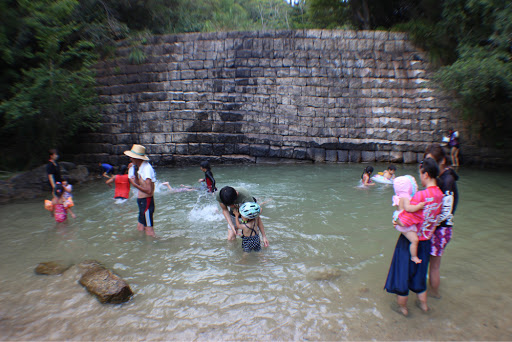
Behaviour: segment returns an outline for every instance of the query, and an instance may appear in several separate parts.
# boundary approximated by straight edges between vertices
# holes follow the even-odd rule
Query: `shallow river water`
[[[270,246],[259,253],[243,254],[240,241],[227,242],[227,225],[214,198],[201,191],[170,193],[160,186],[156,195],[155,229],[158,240],[148,239],[136,230],[137,207],[134,198],[123,204],[114,203],[112,190],[100,180],[76,187],[74,193],[76,219],[59,229],[43,206],[43,199],[0,206],[0,339],[5,340],[512,340],[512,332],[511,211],[512,185],[509,173],[485,170],[460,169],[460,202],[455,218],[454,236],[442,260],[442,299],[429,298],[431,314],[425,315],[414,305],[415,295],[410,298],[410,318],[404,318],[391,309],[396,297],[385,292],[383,288],[398,233],[391,225],[391,186],[377,185],[369,189],[358,187],[358,180],[365,165],[354,164],[222,166],[212,168],[219,188],[229,185],[247,187],[264,204],[262,216]],[[33,270],[39,262],[55,260],[76,263],[88,259],[96,259],[126,279],[136,295],[124,305],[102,305],[77,283],[77,270],[73,267],[61,276],[37,276]],[[170,181],[173,186],[195,185],[203,175],[198,167],[156,169],[159,182]],[[419,180],[416,166],[399,166],[397,175],[412,174]],[[383,170],[386,165],[377,165],[376,170]]]

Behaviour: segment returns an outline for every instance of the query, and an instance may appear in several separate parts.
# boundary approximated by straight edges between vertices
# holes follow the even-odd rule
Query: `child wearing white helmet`
[[[269,243],[267,239],[260,215],[261,209],[260,205],[254,202],[246,202],[240,206],[239,210],[235,212],[237,228],[242,230],[242,247],[245,252],[255,251],[259,251],[261,247],[259,232],[261,232],[264,247],[268,247]],[[237,220],[241,216],[241,223]]]

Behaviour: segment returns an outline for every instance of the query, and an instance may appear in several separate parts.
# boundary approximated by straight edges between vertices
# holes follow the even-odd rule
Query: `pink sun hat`
[[[414,195],[417,192],[418,188],[415,178],[409,175],[404,176],[396,177],[393,183],[393,187],[396,195],[392,197],[392,206],[398,206],[399,204],[400,198],[406,198],[410,200]]]

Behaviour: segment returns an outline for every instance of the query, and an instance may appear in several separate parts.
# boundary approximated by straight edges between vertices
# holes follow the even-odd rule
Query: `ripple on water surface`
[[[461,195],[453,238],[443,259],[442,276],[443,300],[429,300],[434,310],[427,318],[411,304],[411,319],[404,320],[389,308],[395,298],[382,289],[398,234],[390,224],[392,187],[377,185],[371,189],[359,187],[360,174],[365,165],[341,164],[337,165],[293,165],[221,166],[213,169],[219,189],[226,184],[248,188],[263,206],[262,216],[270,246],[257,253],[242,253],[240,240],[227,242],[227,225],[213,195],[198,191],[171,193],[161,186],[156,194],[155,230],[160,239],[147,238],[136,230],[137,206],[133,198],[123,203],[113,201],[113,190],[100,181],[76,187],[75,198],[77,219],[58,229],[39,200],[0,206],[0,256],[3,261],[0,280],[0,332],[5,340],[302,340],[400,340],[413,338],[424,340],[505,340],[512,335],[512,298],[508,295],[511,276],[503,272],[512,256],[508,245],[512,231],[506,228],[512,214],[507,206],[512,190],[504,172],[462,169],[459,185]],[[36,276],[32,271],[38,262],[54,260],[76,263],[86,259],[98,259],[128,281],[136,295],[124,305],[102,305],[77,284],[78,271],[74,267],[61,276],[51,277]],[[170,181],[173,187],[183,184],[196,184],[201,174],[196,168],[157,169],[158,181]],[[397,173],[417,175],[416,167],[401,166]]]

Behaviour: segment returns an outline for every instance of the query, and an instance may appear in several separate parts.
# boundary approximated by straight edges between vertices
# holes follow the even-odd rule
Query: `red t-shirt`
[[[129,180],[128,179],[128,175],[116,175],[114,180],[115,184],[115,194],[114,198],[125,198],[125,199],[129,198],[130,186]]]
[[[406,226],[417,225],[418,231],[418,236],[420,241],[424,241],[430,239],[437,225],[437,216],[441,213],[443,194],[438,186],[431,186],[424,190],[418,191],[410,201],[412,205],[418,204],[421,202],[425,202],[424,209],[413,213],[410,213],[404,210],[398,216],[403,225]]]

